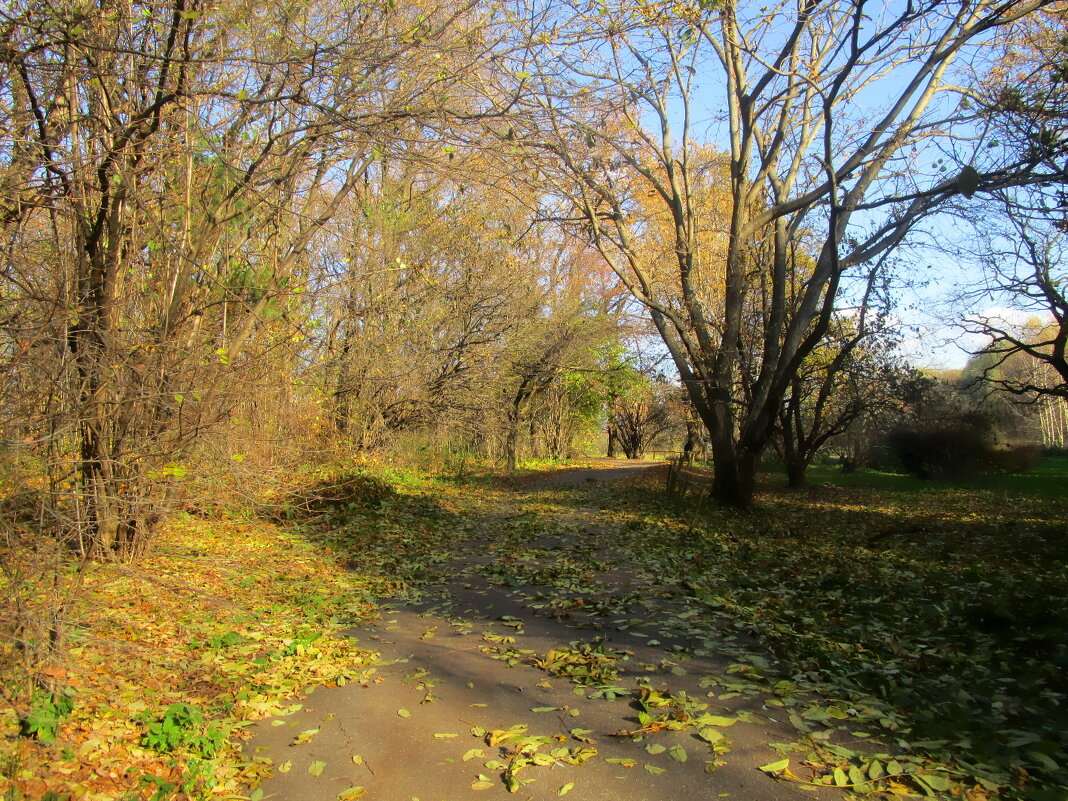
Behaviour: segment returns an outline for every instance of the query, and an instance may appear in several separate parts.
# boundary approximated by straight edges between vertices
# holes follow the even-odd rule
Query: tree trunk
[[[796,490],[803,489],[806,485],[806,473],[808,465],[807,461],[799,458],[787,461],[786,468],[789,488]]]
[[[714,475],[711,497],[722,505],[739,509],[747,509],[752,506],[755,488],[756,470],[760,455],[744,448],[737,448],[733,436],[713,436],[713,453]]]

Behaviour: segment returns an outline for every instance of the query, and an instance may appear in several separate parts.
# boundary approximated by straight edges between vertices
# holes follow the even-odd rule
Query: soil
[[[275,774],[262,783],[263,797],[281,801],[333,801],[361,797],[378,801],[458,801],[462,799],[570,799],[571,801],[660,801],[665,799],[728,799],[728,801],[787,801],[800,798],[829,798],[797,783],[780,782],[758,768],[782,758],[770,743],[791,743],[797,733],[779,720],[783,710],[765,708],[759,696],[727,692],[716,679],[729,679],[730,660],[716,646],[738,641],[736,631],[709,640],[708,625],[692,625],[699,611],[667,577],[644,574],[634,567],[633,554],[618,554],[597,504],[576,490],[625,479],[664,463],[603,460],[597,467],[560,471],[515,489],[514,508],[478,520],[458,558],[443,567],[439,580],[413,601],[392,603],[376,625],[351,632],[360,645],[380,651],[383,657],[357,683],[311,692],[301,709],[290,716],[260,723],[246,749],[250,756],[270,757]],[[645,692],[652,716],[677,722],[671,729],[619,737],[641,727],[635,691]],[[714,714],[718,724],[700,729],[683,721],[694,715]],[[510,789],[508,765],[530,760],[531,753],[546,764],[532,764],[515,771]],[[530,521],[505,539],[500,533],[510,519]],[[516,756],[516,739],[533,736],[544,740],[527,740],[526,759]],[[567,510],[555,516],[544,508],[553,501]],[[669,692],[677,706],[655,707]],[[509,740],[494,733],[517,727]],[[602,671],[587,679],[581,673],[588,668]]]

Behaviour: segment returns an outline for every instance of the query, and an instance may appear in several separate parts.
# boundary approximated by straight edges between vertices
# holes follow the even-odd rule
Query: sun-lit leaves
[[[48,789],[61,793],[116,798],[141,792],[140,775],[153,775],[196,792],[213,782],[218,792],[248,795],[243,787],[275,770],[281,774],[295,770],[292,760],[282,758],[275,767],[260,757],[238,761],[231,731],[242,722],[291,714],[302,707],[293,695],[317,684],[339,685],[360,679],[372,666],[377,654],[356,646],[341,632],[375,612],[369,599],[382,589],[378,581],[344,571],[306,539],[269,523],[185,518],[168,523],[149,557],[144,557],[134,572],[119,564],[97,565],[84,602],[72,612],[76,625],[92,636],[70,648],[65,669],[77,686],[76,705],[67,719],[82,746],[58,748],[47,755],[46,764],[26,763],[13,778],[25,797],[41,797],[41,777],[47,777]],[[295,749],[306,748],[314,732],[292,735]],[[142,735],[172,751],[160,754],[153,745],[136,748]],[[195,761],[187,779],[176,779],[190,759]],[[5,739],[1,751],[19,747],[17,740]],[[176,711],[188,707],[202,717],[194,719]],[[102,774],[96,767],[105,760],[112,768]]]
[[[782,759],[774,762],[763,765],[759,767],[759,770],[769,773],[775,774],[785,770],[785,769],[789,767],[790,761],[789,759]]]

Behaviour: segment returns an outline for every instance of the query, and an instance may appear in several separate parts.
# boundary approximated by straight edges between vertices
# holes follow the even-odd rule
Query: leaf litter
[[[232,522],[178,521],[139,577],[103,567],[81,616],[68,670],[78,703],[57,729],[67,756],[39,741],[18,741],[5,758],[4,782],[27,794],[73,789],[90,799],[145,789],[123,783],[122,775],[150,776],[146,791],[171,786],[177,799],[252,786],[273,767],[237,753],[243,721],[294,711],[306,687],[374,679],[376,652],[353,647],[341,633],[347,625],[375,617],[377,597],[420,594],[498,503],[521,503],[526,512],[507,521],[496,539],[478,543],[490,561],[519,547],[528,549],[494,570],[474,567],[538,612],[579,625],[594,619],[655,640],[672,658],[646,664],[580,639],[540,655],[516,648],[504,661],[540,665],[593,699],[629,698],[640,708],[636,727],[615,733],[681,765],[688,751],[647,740],[671,732],[692,732],[714,755],[704,766],[714,771],[730,748],[725,730],[748,715],[720,715],[699,707],[707,701],[620,682],[611,672],[627,661],[627,673],[661,666],[681,677],[687,658],[721,652],[734,660],[726,672],[701,677],[714,703],[754,702],[792,727],[797,739],[777,745],[783,757],[759,768],[772,777],[877,798],[953,796],[973,801],[996,798],[1059,799],[1068,783],[1061,757],[1065,749],[1064,678],[1066,577],[1061,533],[1068,518],[1064,503],[1015,498],[1011,515],[995,493],[954,490],[908,497],[858,489],[762,498],[763,508],[750,518],[710,510],[699,522],[640,480],[625,488],[583,487],[502,499],[438,483],[429,522],[392,500],[381,509],[341,515],[303,528]],[[137,748],[146,725],[179,701],[204,708],[202,738],[214,722],[230,726],[224,751],[211,760],[187,752],[151,754]],[[564,746],[519,732],[493,744],[504,751],[476,781],[517,791],[543,767],[597,757],[593,746]],[[597,537],[576,537],[575,506],[600,506]],[[45,750],[58,768],[42,779],[26,768]],[[530,540],[551,535],[568,545],[566,554],[532,547]],[[615,588],[600,577],[614,571],[627,574],[629,585]],[[512,648],[521,625],[493,645]],[[448,625],[462,635],[474,628],[458,617]],[[657,619],[654,637],[641,630],[643,619]],[[671,768],[647,762],[642,768],[654,776]],[[195,607],[210,595],[211,619]],[[198,588],[197,605],[187,598],[190,584]]]

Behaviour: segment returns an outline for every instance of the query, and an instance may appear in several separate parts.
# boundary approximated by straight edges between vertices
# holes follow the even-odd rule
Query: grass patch
[[[1022,473],[988,473],[972,477],[943,481],[923,480],[909,474],[875,470],[863,470],[847,473],[832,465],[812,465],[808,471],[808,482],[813,486],[827,484],[842,487],[853,487],[879,490],[889,492],[941,492],[954,488],[992,491],[1058,499],[1068,494],[1068,456],[1047,456],[1033,469]],[[768,486],[776,489],[785,487],[785,477],[772,473],[767,480]]]

